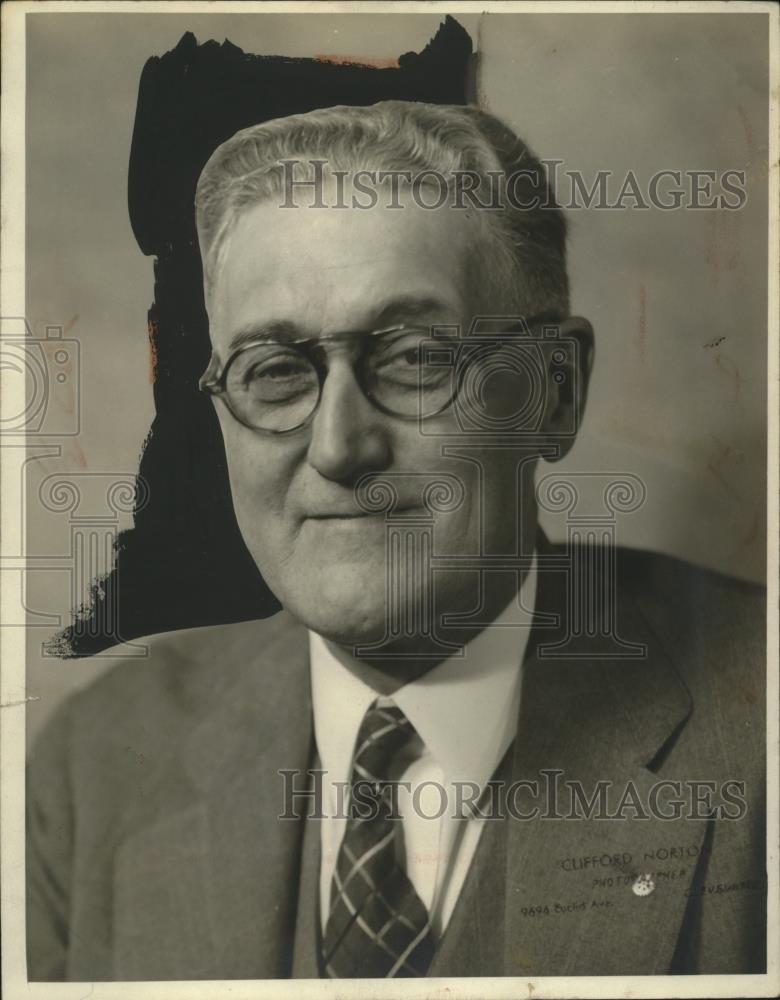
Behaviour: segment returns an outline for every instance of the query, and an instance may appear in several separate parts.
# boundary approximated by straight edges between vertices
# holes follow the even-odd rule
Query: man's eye
[[[417,337],[413,340],[401,341],[391,345],[375,359],[374,368],[376,376],[382,380],[416,388],[420,383],[424,385],[446,377],[446,371],[438,365],[430,363],[429,352],[426,348],[427,338]]]
[[[245,380],[249,382],[256,380],[282,381],[300,377],[306,373],[308,366],[296,358],[288,360],[279,360],[256,365],[245,375]]]
[[[247,363],[240,372],[236,372],[237,384],[236,389],[257,401],[267,403],[284,402],[312,392],[316,392],[318,388],[318,377],[308,360],[294,353],[278,354],[264,358],[247,359]]]
[[[415,345],[398,350],[383,358],[380,363],[380,367],[392,368],[393,367],[402,368],[406,367],[413,368],[417,368],[420,364],[422,356],[422,352],[419,345]]]
[[[419,349],[411,347],[385,356],[375,365],[375,373],[380,379],[412,385],[416,385],[421,368],[421,357]]]

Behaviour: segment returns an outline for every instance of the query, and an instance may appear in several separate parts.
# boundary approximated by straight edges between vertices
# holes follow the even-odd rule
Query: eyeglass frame
[[[243,420],[230,405],[227,387],[227,374],[234,361],[247,351],[265,344],[277,344],[288,346],[310,345],[314,347],[322,343],[356,341],[390,335],[417,332],[426,333],[430,338],[430,326],[401,325],[372,331],[346,331],[314,337],[286,338],[282,340],[260,337],[238,347],[228,358],[218,375],[209,376],[209,372],[219,359],[218,352],[213,351],[208,366],[198,382],[198,390],[213,397],[221,398],[229,412],[241,425],[259,433],[278,436],[294,433],[307,427],[312,422],[320,404],[328,371],[319,359],[305,352],[305,356],[316,372],[319,386],[317,399],[311,411],[305,420],[291,428],[280,430],[258,427]],[[365,383],[360,370],[360,364],[366,355],[365,348],[359,356],[354,369],[359,387],[364,396],[377,410],[396,419],[412,421],[419,419],[419,414],[403,414],[389,408],[382,403]],[[459,386],[455,385],[446,402],[437,409],[425,414],[426,418],[439,415],[451,406],[456,398]]]
[[[305,354],[318,376],[318,396],[313,408],[305,420],[291,428],[280,430],[258,427],[243,420],[230,405],[227,384],[227,373],[237,358],[247,351],[264,344],[282,344],[286,346],[298,346],[303,344],[315,346],[322,343],[365,340],[397,333],[419,331],[428,333],[431,340],[436,340],[430,334],[431,326],[400,325],[392,327],[366,331],[344,331],[313,337],[287,338],[280,340],[261,336],[238,347],[230,355],[218,375],[208,375],[219,359],[219,353],[213,350],[208,364],[198,383],[198,390],[214,398],[221,398],[231,416],[243,426],[257,433],[278,437],[294,433],[304,429],[310,425],[320,405],[325,382],[328,372],[316,358]],[[420,419],[419,413],[412,415],[401,414],[383,405],[364,383],[359,366],[365,355],[364,349],[358,357],[357,368],[353,368],[360,389],[365,398],[380,412],[400,420],[415,421]],[[448,399],[437,409],[425,414],[425,419],[438,416],[453,405],[461,388],[462,376],[456,380]],[[543,313],[521,321],[527,329],[544,322],[560,322],[560,317],[551,313]]]

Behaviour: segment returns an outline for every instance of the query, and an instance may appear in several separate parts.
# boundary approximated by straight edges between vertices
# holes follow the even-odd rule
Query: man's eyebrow
[[[424,318],[440,317],[444,318],[451,310],[444,302],[432,296],[405,295],[395,298],[381,306],[365,332]],[[289,320],[270,320],[245,325],[235,332],[229,341],[228,350],[233,352],[250,343],[266,340],[289,342],[311,339],[297,324]]]
[[[377,329],[393,324],[424,318],[431,318],[435,316],[444,319],[452,310],[452,306],[448,307],[443,301],[432,296],[426,296],[405,295],[396,298],[382,306],[376,315],[373,326]]]
[[[286,320],[280,320],[258,323],[251,323],[242,327],[233,334],[229,343],[228,350],[235,351],[247,344],[265,340],[286,341],[290,342],[303,339],[305,335],[302,331],[294,322]]]

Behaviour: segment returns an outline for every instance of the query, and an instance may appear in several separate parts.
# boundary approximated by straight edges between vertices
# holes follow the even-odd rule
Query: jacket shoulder
[[[631,548],[619,548],[617,552],[621,581],[629,585],[637,595],[650,596],[655,593],[671,591],[683,598],[687,595],[691,601],[699,601],[698,594],[717,595],[720,599],[762,603],[765,595],[765,588],[762,584],[745,580],[711,569],[694,564],[671,555]]]
[[[647,627],[653,645],[667,657],[690,692],[694,706],[694,718],[700,721],[716,719],[736,736],[747,728],[757,740],[764,728],[766,687],[766,591],[763,586],[699,567],[673,557],[632,550],[620,551],[617,566],[617,585],[631,600]],[[760,757],[763,748],[758,740],[756,747]]]
[[[737,642],[741,644],[748,660],[760,659],[763,666],[765,654],[766,590],[761,584],[746,581],[669,556],[637,550],[619,549],[617,564],[617,586],[631,599],[650,626],[680,643],[688,636],[687,648],[692,640],[703,647],[720,646],[724,641],[729,649]]]
[[[133,641],[133,646],[142,650],[142,655],[119,657],[109,669],[66,699],[43,730],[37,743],[46,742],[52,730],[59,731],[59,740],[67,731],[67,741],[73,746],[92,750],[124,743],[136,744],[140,736],[150,749],[159,741],[160,749],[172,745],[179,730],[191,728],[212,709],[215,701],[244,677],[260,670],[276,644],[296,631],[306,632],[287,613],[281,612],[271,618],[217,626],[209,626],[147,636]],[[90,675],[106,661],[103,657],[91,657],[70,662],[72,669]]]

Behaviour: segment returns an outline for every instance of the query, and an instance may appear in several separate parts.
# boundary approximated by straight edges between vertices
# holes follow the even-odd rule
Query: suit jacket
[[[614,622],[623,640],[646,646],[646,656],[633,660],[581,627],[563,562],[540,570],[535,621],[525,657],[517,736],[496,776],[512,782],[559,770],[558,781],[580,782],[588,799],[603,781],[618,799],[628,787],[640,806],[611,821],[584,809],[579,819],[488,820],[455,910],[437,949],[430,976],[513,976],[760,972],[765,970],[766,906],[764,835],[765,749],[765,603],[761,589],[656,554],[623,551],[619,554]],[[32,754],[28,780],[28,973],[31,980],[253,979],[317,975],[319,831],[315,820],[278,819],[285,807],[280,769],[306,771],[314,761],[307,632],[284,612],[265,621],[181,631],[150,637],[148,659],[123,661],[60,708]],[[655,782],[714,782],[716,804],[725,781],[743,782],[747,811],[737,820],[699,806],[701,818],[645,816]],[[637,874],[652,875],[654,887],[648,894],[634,884]]]

